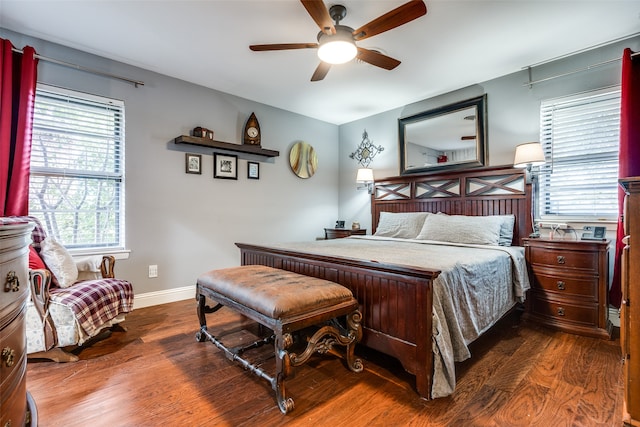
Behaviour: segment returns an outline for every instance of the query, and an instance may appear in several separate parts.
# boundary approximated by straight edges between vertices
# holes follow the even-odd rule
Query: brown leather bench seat
[[[247,369],[270,382],[275,392],[280,410],[285,413],[293,409],[293,400],[284,396],[284,381],[293,367],[302,365],[316,352],[326,353],[335,343],[346,347],[346,361],[349,368],[356,373],[363,370],[362,362],[354,357],[354,346],[362,337],[358,304],[350,290],[336,283],[287,271],[260,265],[248,265],[210,271],[201,275],[197,280],[198,315],[200,322],[200,329],[196,336],[199,342],[209,340],[224,352],[228,358],[237,362]],[[229,349],[207,330],[205,314],[216,312],[223,306],[233,309],[272,331],[271,339],[275,344],[276,372],[273,377],[241,356],[244,349],[256,347],[254,342],[241,349]],[[316,332],[308,339],[306,349],[298,354],[288,351],[294,340],[293,335],[311,327]],[[214,307],[206,306],[207,299],[217,303]]]

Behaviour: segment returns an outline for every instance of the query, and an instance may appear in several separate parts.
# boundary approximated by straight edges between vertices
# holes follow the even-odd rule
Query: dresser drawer
[[[547,269],[540,267],[533,267],[533,276],[532,287],[558,296],[559,297],[582,298],[588,301],[598,302],[598,278],[587,276],[583,277],[567,276],[559,274],[557,270]]]
[[[0,401],[0,427],[9,426],[13,427],[20,426],[25,426],[27,409],[26,388],[26,377],[22,375],[20,382],[8,395],[2,393],[2,401]]]
[[[16,317],[28,295],[28,288],[29,286],[27,273],[28,269],[28,246],[8,253],[0,251],[0,328],[3,328],[12,318]]]
[[[7,389],[12,383],[16,382],[23,373],[26,366],[26,341],[25,318],[26,308],[24,307],[17,318],[5,328],[0,331],[0,388]]]
[[[560,323],[565,323],[569,322],[578,325],[593,327],[598,325],[598,308],[596,304],[584,305],[570,304],[547,299],[539,295],[534,295],[532,303],[532,313],[552,319]]]
[[[529,263],[535,265],[542,265],[558,267],[559,266],[568,269],[574,269],[583,270],[583,272],[598,275],[598,253],[544,248],[540,247],[529,247]]]

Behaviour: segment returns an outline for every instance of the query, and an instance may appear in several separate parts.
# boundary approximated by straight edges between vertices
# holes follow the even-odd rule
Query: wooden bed
[[[242,265],[260,264],[333,281],[349,288],[360,304],[363,317],[363,335],[362,344],[399,359],[405,370],[416,376],[416,389],[422,397],[429,398],[433,379],[432,328],[432,283],[440,271],[352,258],[331,257],[248,244],[239,243]],[[453,215],[483,216],[488,215],[515,215],[513,245],[520,245],[520,239],[528,236],[532,229],[531,212],[531,185],[525,183],[525,170],[509,167],[493,167],[422,175],[407,175],[377,180],[374,185],[374,193],[371,198],[372,234],[377,229],[380,212],[441,212]]]

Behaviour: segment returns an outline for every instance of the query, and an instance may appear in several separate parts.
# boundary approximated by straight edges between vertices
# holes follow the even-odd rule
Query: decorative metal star
[[[354,152],[349,155],[349,157],[356,160],[365,168],[367,168],[373,159],[378,153],[383,151],[384,147],[380,145],[376,147],[369,139],[367,131],[365,129],[362,136],[362,141],[358,147]]]

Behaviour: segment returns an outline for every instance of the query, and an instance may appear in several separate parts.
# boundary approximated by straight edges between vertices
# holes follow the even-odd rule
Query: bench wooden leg
[[[301,366],[316,352],[322,354],[332,351],[334,345],[340,345],[346,347],[345,358],[349,369],[355,372],[360,372],[364,369],[361,359],[355,358],[354,352],[355,346],[360,340],[362,336],[361,319],[361,313],[357,310],[346,316],[347,322],[346,328],[339,323],[337,319],[333,319],[323,326],[318,329],[308,340],[306,348],[300,354],[290,353],[290,362],[292,366]]]
[[[355,372],[362,372],[364,367],[361,359],[355,357],[354,353],[356,344],[362,339],[362,329],[361,324],[362,316],[360,312],[357,310],[346,316],[347,326],[347,336],[349,337],[349,341],[346,345],[346,361],[349,369]]]
[[[206,314],[213,313],[217,311],[224,306],[218,303],[216,306],[212,307],[206,305],[206,299],[204,295],[198,293],[196,296],[197,300],[198,300],[197,313],[200,325],[200,330],[196,334],[196,340],[199,342],[203,342],[207,340],[207,336],[202,332],[207,330],[206,321]]]
[[[285,414],[294,409],[294,402],[292,398],[286,398],[285,393],[285,386],[284,381],[289,376],[291,369],[291,362],[290,355],[287,349],[293,342],[292,336],[288,333],[282,334],[277,332],[275,340],[276,370],[276,375],[272,383],[272,387],[275,392],[278,405],[282,413]]]

